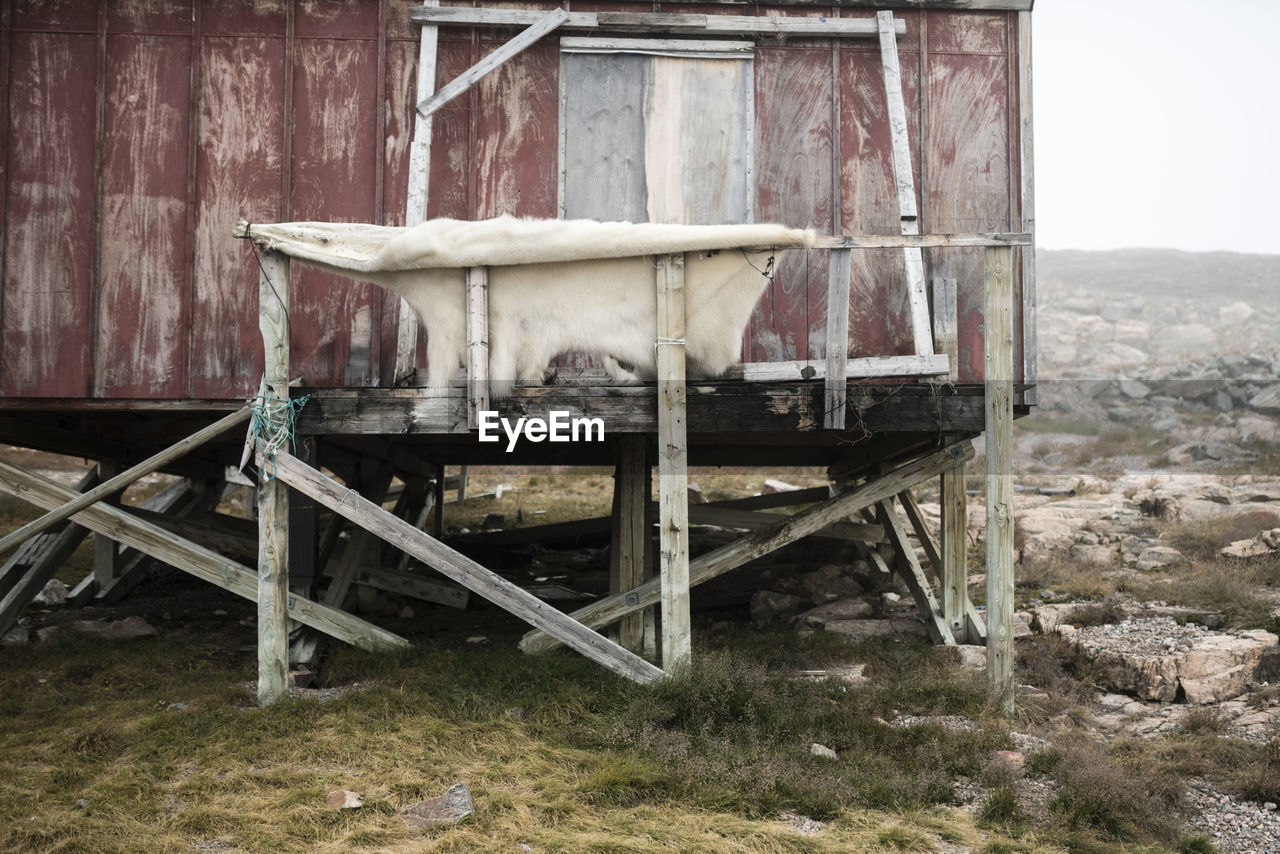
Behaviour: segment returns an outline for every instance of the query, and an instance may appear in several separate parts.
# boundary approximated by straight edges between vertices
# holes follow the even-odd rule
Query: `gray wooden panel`
[[[562,112],[562,215],[567,218],[619,219],[700,224],[752,222],[754,73],[751,59],[613,52],[561,54]]]
[[[646,162],[650,220],[694,224],[746,223],[752,221],[751,199],[752,173],[752,137],[750,118],[754,101],[753,62],[737,59],[677,58],[661,56],[652,59],[646,92]]]
[[[648,220],[644,162],[645,129],[642,113],[646,71],[651,57],[625,54],[561,54],[561,85],[564,121],[561,130],[563,148],[561,213],[563,217],[640,222]]]

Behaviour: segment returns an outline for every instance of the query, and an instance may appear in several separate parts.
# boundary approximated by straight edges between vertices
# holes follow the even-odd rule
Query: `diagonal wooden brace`
[[[917,483],[972,457],[972,444],[964,440],[906,464],[867,484],[784,519],[769,529],[756,532],[691,561],[689,567],[689,586],[695,586],[799,539],[817,532],[834,522],[891,497]],[[591,628],[607,625],[636,610],[658,603],[661,590],[659,580],[654,579],[625,594],[607,597],[570,614],[575,620]],[[541,632],[530,632],[521,640],[520,648],[529,654],[551,651],[560,644],[557,640]]]
[[[255,573],[209,549],[194,544],[123,510],[99,503],[86,508],[73,516],[76,523],[162,561],[249,600],[256,601],[258,597],[258,580]],[[386,650],[410,646],[407,640],[357,617],[299,596],[290,595],[288,606],[288,618],[365,649]],[[0,460],[0,490],[42,507],[53,508],[76,497],[74,491]]]
[[[471,590],[544,631],[551,633],[585,656],[618,674],[641,683],[653,683],[666,677],[662,670],[605,638],[474,561],[419,530],[283,451],[276,451],[273,462],[279,479]]]

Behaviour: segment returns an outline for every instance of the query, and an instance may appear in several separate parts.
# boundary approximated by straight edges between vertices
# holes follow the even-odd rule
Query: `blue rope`
[[[264,471],[260,466],[260,474],[265,478],[264,483],[270,483],[276,476],[274,460],[276,452],[287,443],[291,451],[296,451],[295,425],[298,415],[309,399],[309,394],[296,399],[278,398],[265,391],[257,397],[252,405],[252,421],[251,430],[255,443],[261,441],[263,445],[262,452],[270,463],[270,471]]]

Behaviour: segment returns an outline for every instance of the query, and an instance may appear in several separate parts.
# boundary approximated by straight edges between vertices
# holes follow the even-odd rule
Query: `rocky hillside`
[[[1222,445],[1232,458],[1230,445],[1248,447],[1277,441],[1277,417],[1280,413],[1280,256],[1180,252],[1171,250],[1125,250],[1108,252],[1044,251],[1038,255],[1038,299],[1041,412],[1052,418],[1072,416],[1114,425],[1146,425],[1177,441],[1170,459],[1174,464],[1224,458],[1205,445]],[[1199,449],[1178,446],[1199,443]]]

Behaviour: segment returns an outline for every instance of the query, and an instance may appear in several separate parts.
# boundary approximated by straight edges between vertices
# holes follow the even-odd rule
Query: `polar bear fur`
[[[579,351],[602,357],[614,379],[622,382],[653,378],[656,369],[655,268],[650,256],[490,267],[488,292],[491,395],[504,398],[515,384],[541,384],[547,364],[560,352]],[[686,311],[686,358],[690,377],[715,377],[738,361],[746,325],[769,280],[763,273],[772,251],[713,250],[686,254],[685,289]],[[427,329],[428,385],[438,388],[447,385],[466,356],[465,270],[458,269],[422,269],[358,275],[401,294]]]
[[[562,352],[579,351],[602,357],[610,373],[621,382],[655,375],[656,295],[654,255],[685,254],[686,354],[689,377],[715,377],[738,360],[747,321],[770,280],[765,274],[770,258],[782,249],[814,246],[814,232],[772,224],[697,226],[669,224],[521,219],[504,216],[476,222],[437,218],[409,228],[343,223],[242,224],[245,234],[264,246],[333,272],[380,285],[401,294],[428,331],[429,384],[437,389],[448,385],[466,354],[465,269],[487,265],[491,394],[504,398],[515,383],[540,384],[549,361]],[[747,251],[738,247],[772,247]]]

